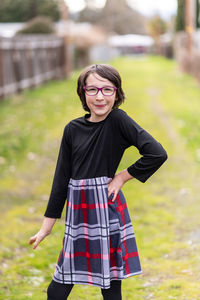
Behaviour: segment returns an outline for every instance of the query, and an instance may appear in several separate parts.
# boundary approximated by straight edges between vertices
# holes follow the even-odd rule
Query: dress
[[[138,149],[141,156],[136,162],[127,168],[128,172],[143,183],[162,165],[167,158],[167,154],[161,144],[156,140],[121,109],[115,107],[101,122],[92,122],[88,120],[90,114],[86,114],[82,117],[70,121],[65,127],[62,139],[55,172],[50,196],[44,216],[52,218],[60,218],[66,202],[65,234],[63,240],[63,246],[60,252],[53,278],[55,282],[67,284],[87,284],[97,286],[101,288],[110,288],[110,281],[123,279],[141,273],[141,267],[133,228],[124,196],[121,189],[113,203],[111,194],[108,198],[108,184],[113,178],[125,150],[130,146],[134,146]]]

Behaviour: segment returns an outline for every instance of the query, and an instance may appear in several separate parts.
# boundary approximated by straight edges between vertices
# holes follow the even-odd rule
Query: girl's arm
[[[61,214],[67,197],[67,189],[68,183],[70,176],[70,171],[71,169],[70,164],[71,150],[70,143],[69,128],[69,124],[65,126],[62,138],[58,157],[57,162],[52,188],[46,211],[45,211],[43,223],[38,233],[37,233],[29,239],[29,244],[33,244],[33,249],[35,249],[38,245],[46,236],[50,234],[53,226],[56,221],[56,219],[61,218]]]
[[[61,218],[61,215],[67,198],[68,186],[69,180],[71,176],[71,139],[69,123],[65,127],[62,138],[58,157],[52,187],[49,199],[46,210],[44,216],[48,218]]]
[[[29,244],[31,245],[33,242],[33,249],[35,249],[38,245],[45,237],[51,233],[52,228],[55,223],[57,219],[53,218],[51,218],[45,217],[42,224],[41,228],[38,233],[37,233],[29,239]]]
[[[115,200],[118,192],[124,183],[132,178],[135,178],[143,183],[147,181],[147,179],[153,175],[167,159],[167,154],[165,150],[159,142],[138,124],[122,110],[119,109],[114,125],[117,133],[117,137],[120,142],[120,146],[124,147],[125,149],[131,146],[135,146],[139,151],[141,157],[126,169],[119,173],[114,176],[113,180],[109,183],[108,188],[108,195],[114,193],[113,201]]]

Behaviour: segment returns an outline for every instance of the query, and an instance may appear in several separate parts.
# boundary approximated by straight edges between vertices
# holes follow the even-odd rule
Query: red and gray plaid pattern
[[[105,176],[87,179],[75,180],[71,178],[69,182],[66,212],[65,234],[63,240],[63,247],[60,253],[57,263],[53,278],[57,282],[67,284],[88,284],[104,288],[110,288],[110,280],[119,280],[142,273],[133,229],[125,198],[121,190],[119,192],[115,201],[116,202],[112,202],[112,195],[108,198],[108,182],[112,179]]]

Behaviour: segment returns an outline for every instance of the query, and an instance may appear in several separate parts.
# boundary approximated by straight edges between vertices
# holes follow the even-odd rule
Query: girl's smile
[[[94,105],[98,108],[102,108],[106,106],[106,104],[102,105]]]
[[[98,122],[104,120],[106,117],[110,112],[116,100],[116,91],[111,95],[112,96],[108,95],[105,96],[105,92],[103,96],[103,94],[101,90],[100,89],[96,95],[89,95],[85,93],[86,102],[91,114],[90,118],[88,120],[92,122]],[[100,88],[105,87],[114,87],[113,83],[106,79],[100,76],[96,73],[92,73],[87,77],[86,82],[86,86],[92,87],[96,87]]]

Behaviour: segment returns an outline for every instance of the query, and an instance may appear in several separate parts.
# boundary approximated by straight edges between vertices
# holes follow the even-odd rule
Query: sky
[[[177,4],[177,0],[127,0],[132,7],[138,10],[145,15],[150,16],[156,13],[158,13],[164,18],[168,19],[171,15],[175,15],[176,14]],[[85,0],[65,0],[69,8],[70,12],[77,12],[84,8],[85,4]],[[103,7],[106,1],[107,0],[93,0],[94,4],[98,7]],[[116,0],[116,4],[117,2],[119,0]]]

